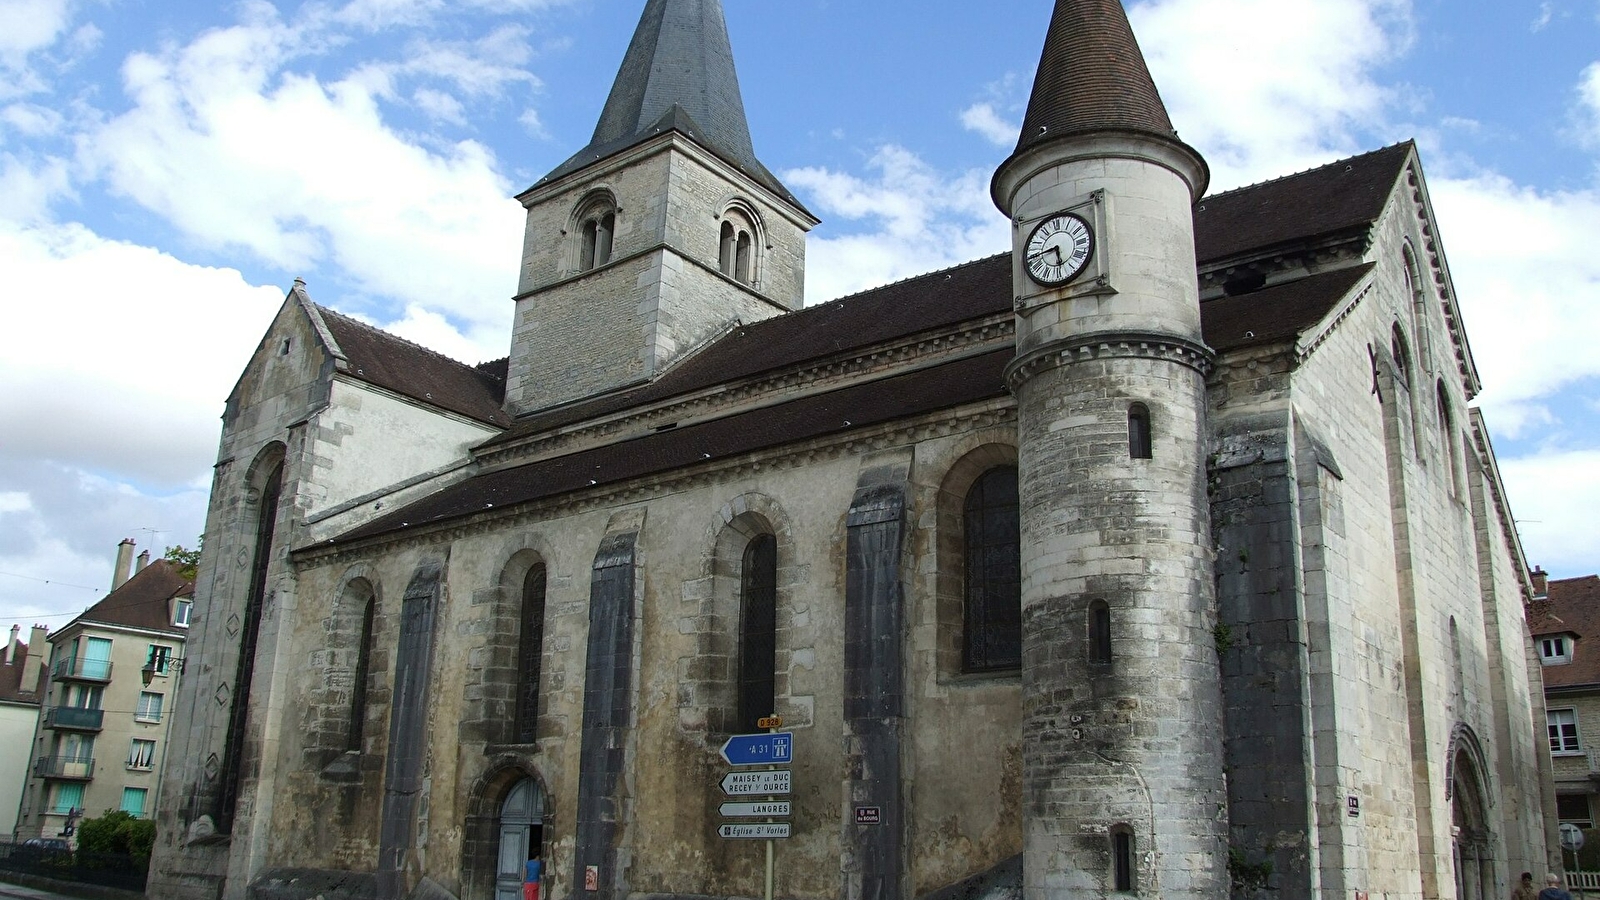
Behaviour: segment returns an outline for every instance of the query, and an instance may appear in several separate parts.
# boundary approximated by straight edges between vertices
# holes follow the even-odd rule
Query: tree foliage
[[[191,550],[181,545],[167,546],[163,558],[175,564],[180,575],[186,579],[193,581],[197,576],[199,562],[203,546],[203,535],[197,539],[195,548]]]
[[[124,854],[147,859],[150,855],[155,838],[156,828],[154,821],[137,818],[127,811],[119,810],[107,810],[102,816],[82,819],[77,827],[79,849],[91,852]]]

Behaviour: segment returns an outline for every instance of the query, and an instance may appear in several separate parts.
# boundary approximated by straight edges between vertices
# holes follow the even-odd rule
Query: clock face
[[[1046,219],[1035,228],[1027,240],[1025,261],[1028,273],[1037,283],[1053,286],[1068,283],[1082,272],[1092,257],[1094,250],[1094,236],[1088,224],[1083,218],[1071,213],[1060,213]]]

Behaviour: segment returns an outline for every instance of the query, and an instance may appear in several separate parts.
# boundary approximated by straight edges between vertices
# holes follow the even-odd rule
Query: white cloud
[[[1500,460],[1501,471],[1514,505],[1514,511],[1531,565],[1541,565],[1558,577],[1569,577],[1594,573],[1600,565],[1600,532],[1594,528],[1593,511],[1600,506],[1600,450],[1579,450]]]
[[[42,91],[46,88],[46,80],[30,65],[33,56],[57,43],[71,23],[72,0],[0,0],[0,85],[0,100]]]
[[[1600,61],[1587,66],[1581,77],[1578,88],[1579,105],[1576,113],[1579,129],[1579,137],[1585,144],[1600,150]]]
[[[80,140],[81,158],[103,175],[113,189],[164,216],[201,246],[232,252],[246,249],[272,265],[291,271],[327,262],[337,265],[371,293],[440,308],[476,321],[495,320],[515,281],[504,260],[517,258],[520,211],[489,150],[472,140],[436,148],[420,147],[383,121],[373,66],[331,84],[276,68],[294,53],[300,33],[274,19],[207,32],[188,45],[129,58],[123,74],[133,107]],[[403,67],[447,77],[470,91],[491,90],[511,75],[472,67],[468,53],[437,49]],[[513,38],[513,30],[490,36],[488,47]]]
[[[1541,3],[1538,13],[1531,25],[1530,30],[1535,33],[1542,31],[1551,23],[1554,15],[1554,8],[1553,3],[1548,1]]]
[[[961,119],[963,127],[978,134],[997,146],[1010,147],[1016,143],[1020,130],[1020,126],[1006,121],[999,116],[992,103],[976,103],[962,112]]]
[[[413,94],[412,100],[416,106],[433,120],[458,125],[466,125],[465,109],[460,100],[448,93],[427,88],[419,88]]]
[[[0,271],[6,271],[8,293],[15,298],[0,315],[4,334],[30,336],[28,340],[9,340],[0,361],[0,434],[0,459],[43,460],[91,471],[114,472],[140,483],[181,489],[203,480],[214,457],[222,403],[282,299],[281,289],[248,285],[236,270],[194,267],[152,249],[103,239],[79,225],[26,227],[0,226]]]
[[[1373,74],[1377,68],[1405,50],[1410,40],[1408,0],[1171,0],[1150,0],[1130,9],[1140,43],[1182,138],[1204,152],[1213,170],[1214,190],[1275,177],[1325,162],[1329,156],[1366,149],[1360,131],[1379,130],[1395,97]]]
[[[783,172],[785,182],[804,195],[806,202],[832,217],[868,226],[863,230],[837,237],[812,237],[808,244],[807,302],[825,300],[891,281],[1003,251],[1010,246],[1008,223],[995,209],[988,195],[989,172],[974,170],[953,175],[937,171],[905,148],[891,145],[879,149],[866,165],[875,174],[871,180],[819,167]]]
[[[0,492],[0,515],[29,511],[33,508],[30,498],[26,493],[18,491]]]
[[[1491,172],[1470,179],[1431,179],[1430,190],[1473,350],[1485,385],[1480,402],[1496,432],[1516,436],[1554,417],[1546,406],[1552,393],[1581,379],[1600,377],[1600,357],[1592,352],[1590,336],[1600,332],[1600,256],[1593,251],[1600,243],[1600,192],[1544,192],[1517,184]]]

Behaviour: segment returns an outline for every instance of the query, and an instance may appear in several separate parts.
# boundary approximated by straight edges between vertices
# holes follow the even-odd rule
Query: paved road
[[[77,900],[69,896],[29,887],[0,882],[0,897],[4,900]]]

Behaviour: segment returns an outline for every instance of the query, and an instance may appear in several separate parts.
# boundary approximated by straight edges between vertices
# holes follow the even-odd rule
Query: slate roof
[[[505,383],[505,361],[499,360],[474,367],[454,360],[327,308],[318,306],[318,310],[340,350],[350,364],[350,374],[358,379],[488,424],[504,427],[511,423],[502,408]]]
[[[1006,394],[1000,376],[1013,351],[1007,348],[980,357],[650,435],[549,460],[476,476],[335,539],[344,542],[693,465],[706,453],[717,459],[828,434],[843,427],[832,422],[848,418],[856,428]],[[480,447],[487,449],[573,423],[854,352],[867,347],[1010,311],[1012,300],[1010,255],[1000,254],[732,330],[644,386],[532,415]],[[1247,232],[1258,245],[1286,245],[1336,229],[1372,226],[1411,148],[1409,143],[1204,200],[1195,218],[1202,264],[1240,243],[1236,233]],[[1293,338],[1322,320],[1373,268],[1368,264],[1316,275],[1243,295],[1213,299],[1202,304],[1202,324],[1207,345],[1220,352]],[[1341,197],[1346,188],[1359,194],[1354,200]]]
[[[542,431],[686,393],[926,331],[941,331],[958,323],[1002,312],[1011,308],[1010,254],[1002,254],[843,298],[735,329],[640,388],[570,405],[520,420],[514,428],[483,446],[504,444]]]
[[[0,664],[0,701],[35,705],[39,705],[41,693],[46,681],[44,675],[46,666],[40,665],[29,665],[29,645],[19,640],[15,646],[12,664]],[[32,670],[35,676],[31,685],[22,685],[24,673]],[[40,652],[41,648],[34,651]]]
[[[548,460],[480,475],[339,537],[339,543],[393,531],[664,472],[683,469],[805,439],[843,433],[962,404],[1005,396],[1002,373],[1014,354],[1010,347],[975,357],[722,418],[713,421],[657,433]]]
[[[1297,174],[1205,198],[1195,208],[1196,255],[1201,264],[1348,232],[1364,232],[1377,220],[1415,145],[1408,141]]]
[[[1174,129],[1144,59],[1120,0],[1057,0],[1016,151],[1017,153],[1067,135],[1106,130],[1131,130],[1173,139]]]
[[[534,185],[538,188],[668,131],[679,131],[798,208],[805,208],[755,156],[720,0],[649,0],[627,51],[590,143]]]
[[[1600,576],[1591,575],[1577,578],[1549,581],[1547,591],[1548,599],[1530,603],[1529,628],[1535,636],[1565,633],[1573,633],[1579,635],[1569,664],[1543,666],[1542,671],[1546,689],[1585,686],[1600,686]]]
[[[1314,275],[1246,294],[1215,298],[1201,304],[1202,329],[1207,345],[1220,352],[1294,339],[1307,329],[1317,324],[1376,266],[1371,263]]]
[[[122,625],[136,628],[165,631],[182,635],[187,630],[174,626],[172,620],[172,602],[174,598],[194,596],[194,584],[179,573],[175,564],[165,559],[158,559],[151,562],[106,596],[70,622],[61,632],[80,625],[97,624]]]

